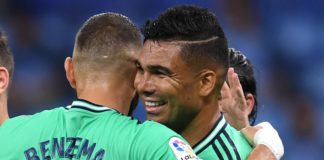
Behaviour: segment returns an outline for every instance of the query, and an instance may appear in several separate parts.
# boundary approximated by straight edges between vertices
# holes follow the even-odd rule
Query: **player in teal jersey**
[[[11,81],[14,68],[13,56],[9,48],[6,37],[5,37],[3,32],[0,31],[0,127],[2,123],[9,118],[7,109],[8,89],[9,85]]]
[[[57,108],[29,116],[21,116],[7,120],[0,128],[0,140],[1,144],[0,159],[12,160],[21,159],[31,160],[48,159],[55,159],[128,160],[179,159],[198,159],[186,141],[179,135],[164,126],[151,121],[141,123],[126,116],[135,93],[133,83],[136,73],[135,58],[142,46],[139,32],[134,25],[127,17],[113,13],[106,13],[92,16],[82,27],[77,35],[72,59],[68,57],[65,62],[66,76],[72,87],[76,90],[77,98],[70,106]]]
[[[218,101],[220,95],[220,91],[225,79],[228,67],[228,50],[226,38],[214,15],[207,10],[192,6],[179,6],[168,10],[153,21],[148,21],[143,27],[142,32],[144,35],[144,47],[137,62],[138,72],[134,83],[142,100],[144,101],[145,108],[147,112],[147,118],[164,124],[182,135],[194,148],[198,155],[203,159],[246,159],[252,150],[242,133],[233,128],[225,121],[224,117],[220,112]]]
[[[256,117],[257,111],[257,102],[256,81],[254,77],[254,71],[253,66],[250,61],[245,55],[238,51],[230,47],[229,52],[229,66],[231,67],[228,71],[227,80],[224,84],[221,90],[221,95],[220,106],[221,110],[224,114],[226,121],[238,130],[241,130],[249,140],[250,144],[254,145],[254,141],[251,137],[250,133],[246,132],[246,128],[251,129],[250,125],[254,125]],[[256,158],[251,156],[261,156],[262,159],[280,159],[283,155],[284,151],[282,142],[278,134],[275,130],[272,130],[273,133],[266,133],[270,135],[268,144],[272,144],[266,146],[262,145],[255,149],[249,158]],[[271,150],[271,154],[260,151],[260,148],[264,148],[267,149],[275,148],[275,150]],[[274,147],[273,146],[274,144],[278,144]],[[258,124],[257,126],[252,128],[257,128]]]
[[[194,155],[190,147],[185,144],[181,137],[165,127],[149,121],[140,124],[135,120],[123,115],[115,109],[109,108],[92,103],[82,99],[74,100],[71,106],[57,108],[49,111],[45,111],[31,116],[22,116],[8,120],[0,129],[1,137],[1,146],[4,146],[0,151],[0,157],[6,159],[26,159],[30,160],[37,159],[112,159],[118,160],[125,159],[179,159]],[[173,145],[184,150],[183,153],[177,150]]]
[[[231,132],[229,130],[229,126],[225,127],[225,123],[228,123],[236,129],[240,130],[250,125],[249,120],[252,126],[253,125],[256,117],[257,101],[256,86],[256,82],[254,76],[253,68],[251,62],[240,52],[230,47],[229,52],[229,67],[233,67],[228,70],[227,79],[227,83],[224,83],[221,92],[221,99],[220,103],[221,109],[224,113],[224,119],[217,123],[221,123],[224,127],[224,130],[214,131],[218,129],[217,128],[207,137],[199,143],[194,147],[197,154],[198,154],[202,157],[206,157],[212,155],[219,157],[221,159],[227,159],[222,155],[227,155],[232,154],[232,157],[239,153],[230,153],[229,150],[223,149],[219,150],[215,148],[223,148],[220,146],[227,145],[232,145],[227,143],[230,136],[227,134]],[[216,137],[213,141],[211,137]],[[220,134],[217,136],[214,134]],[[238,138],[239,141],[242,140]],[[230,158],[227,156],[228,160]],[[230,89],[229,84],[231,87]]]
[[[254,77],[254,68],[252,64],[248,58],[242,53],[234,48],[229,48],[229,64],[230,68],[227,75],[227,80],[224,84],[221,90],[221,98],[220,105],[221,109],[224,114],[226,120],[232,126],[238,130],[240,130],[250,125],[254,125],[257,113],[257,98],[256,81]]]
[[[221,159],[220,155],[225,158],[232,159],[245,159],[250,153],[252,149],[242,134],[227,124],[218,107],[218,100],[220,90],[224,82],[226,76],[228,65],[228,48],[226,38],[214,15],[207,10],[196,7],[188,6],[183,6],[170,9],[161,15],[154,21],[145,24],[143,31],[144,37],[144,48],[141,53],[138,64],[139,71],[135,80],[135,84],[144,103],[148,114],[148,118],[164,124],[182,135],[193,147],[198,154],[200,154],[202,159]],[[206,155],[201,152],[210,149],[214,150],[214,155],[210,154]],[[211,146],[217,138],[218,144]]]

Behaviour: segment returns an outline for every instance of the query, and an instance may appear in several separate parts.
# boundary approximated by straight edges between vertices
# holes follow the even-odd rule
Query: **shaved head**
[[[76,37],[74,51],[73,56],[73,60],[76,77],[82,79],[91,77],[95,80],[102,75],[111,72],[118,70],[122,62],[129,60],[130,56],[141,49],[141,39],[139,30],[136,27],[128,18],[122,15],[115,13],[104,13],[93,16],[86,21],[79,31]]]

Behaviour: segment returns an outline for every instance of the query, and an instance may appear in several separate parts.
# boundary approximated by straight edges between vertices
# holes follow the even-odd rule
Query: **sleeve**
[[[135,159],[157,159],[166,160],[164,159],[171,160],[200,160],[196,155],[193,150],[187,142],[179,135],[175,133],[169,129],[163,126],[163,127],[150,126],[150,127],[144,129],[138,136],[134,146],[140,146],[140,148],[135,148],[135,155],[136,153]]]
[[[234,144],[239,154],[242,159],[246,159],[251,152],[252,151],[252,147],[251,146],[246,139],[243,134],[239,131],[238,131],[232,127],[228,125],[225,129],[230,138]]]
[[[169,139],[167,145],[162,145],[165,146],[160,148],[166,148],[161,151],[166,151],[164,152],[166,153],[161,155],[161,159],[167,159],[186,160],[199,160],[199,157],[195,154],[193,150],[187,142],[178,137],[173,137]]]

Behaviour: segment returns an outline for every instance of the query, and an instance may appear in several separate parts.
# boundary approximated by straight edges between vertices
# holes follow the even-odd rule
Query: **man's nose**
[[[139,74],[137,75],[135,81],[135,86],[137,91],[140,96],[149,96],[153,94],[154,94],[154,93],[156,89],[154,82],[154,80],[153,80],[151,75],[146,73],[141,75]]]

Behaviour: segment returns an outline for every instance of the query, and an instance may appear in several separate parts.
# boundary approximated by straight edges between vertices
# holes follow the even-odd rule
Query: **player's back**
[[[0,128],[0,142],[1,146],[0,155],[0,159],[8,159],[12,160],[17,159],[44,159],[41,157],[42,153],[40,152],[44,151],[48,152],[49,140],[53,141],[53,140],[59,143],[61,141],[58,139],[53,139],[64,133],[67,133],[66,128],[67,130],[66,124],[64,118],[64,113],[66,109],[64,107],[60,107],[52,110],[48,110],[35,114],[36,115],[21,116],[7,120]]]
[[[183,141],[181,137],[172,131],[157,123],[148,121],[142,124],[137,121],[123,115],[115,110],[93,104],[89,102],[81,100],[75,100],[72,105],[65,108],[63,107],[41,112],[31,116],[22,116],[11,119],[5,122],[0,128],[0,140],[1,144],[0,155],[0,159],[34,159],[98,159],[118,160],[139,159],[143,160],[158,159],[176,159],[185,158],[185,156],[194,158],[194,154],[188,152],[191,148],[186,148],[187,152],[177,152],[179,140]]]
[[[227,123],[223,115],[222,115],[217,122],[214,127],[206,137],[205,137],[193,147],[194,150],[199,157],[205,160],[225,160],[229,159],[236,160],[242,160],[246,159],[252,150],[252,148],[247,141],[242,133],[238,131]]]

